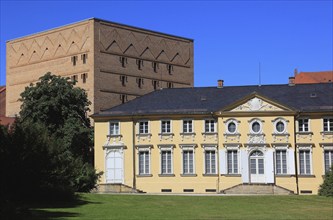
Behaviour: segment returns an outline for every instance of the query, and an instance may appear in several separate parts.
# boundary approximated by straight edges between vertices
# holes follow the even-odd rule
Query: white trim
[[[217,149],[217,145],[209,144],[204,144],[203,146],[202,144],[203,152],[203,166],[204,168],[203,173],[206,174],[217,174],[218,171],[217,166],[218,159],[217,156],[218,158]],[[215,153],[215,172],[213,173],[206,173],[206,151],[214,151]]]
[[[330,130],[330,124],[331,124],[330,120],[333,120],[333,117],[330,116],[322,118],[322,131],[324,132],[333,132],[333,130]],[[324,129],[324,119],[327,119],[328,121],[328,127],[327,125],[328,130],[326,131]]]
[[[296,120],[297,128],[297,132],[302,132],[300,133],[305,132],[303,133],[311,132],[311,121],[309,117],[301,117]],[[308,131],[304,131],[304,129],[302,126],[302,131],[300,131],[299,122],[300,120],[304,120],[307,119],[308,121]]]
[[[174,174],[173,163],[174,158],[173,151],[174,145],[158,145],[158,147],[160,150],[160,163],[159,165],[160,169],[159,173],[163,175],[164,174]],[[171,153],[171,173],[162,173],[162,151],[170,151]]]
[[[264,121],[258,118],[254,118],[250,120],[249,123],[249,128],[250,134],[263,134],[263,123]],[[255,132],[252,128],[252,127],[254,123],[258,123],[260,126],[260,128],[258,132]]]
[[[145,119],[140,120],[138,121],[137,134],[141,135],[142,134],[150,134],[150,121]],[[142,123],[147,122],[148,124],[147,132],[145,133],[141,133],[140,130],[140,123],[144,122]]]
[[[332,167],[333,163],[333,162],[331,163],[333,156],[333,143],[328,144],[324,143],[326,144],[320,144],[323,149],[322,153],[323,157],[323,163],[322,161],[323,169],[323,176],[326,172],[325,155],[325,151],[331,152],[330,154],[329,152],[329,157],[332,157],[330,158],[329,159],[329,167]]]
[[[217,123],[216,119],[212,118],[205,118],[203,121],[203,133],[214,133],[218,132],[217,129]],[[214,121],[214,131],[206,131],[206,121]],[[210,125],[210,123],[208,124]],[[210,130],[210,126],[209,127]]]
[[[281,117],[279,117],[277,118],[273,120],[272,119],[274,129],[274,133],[272,134],[283,134],[288,133],[287,129],[288,123],[289,121]],[[277,124],[280,122],[282,122],[284,126],[284,127],[283,131],[278,131],[277,128]]]
[[[116,152],[120,153],[120,154],[122,158],[122,163],[121,180],[122,178],[121,183],[124,184],[125,168],[125,159],[124,161],[125,156],[125,152],[123,147],[118,147],[119,146],[115,147],[105,147],[104,150],[104,166],[105,172],[104,176],[105,180],[105,183],[110,183],[106,180],[108,180],[107,175],[108,171],[107,164],[107,156],[112,152]],[[119,183],[117,182],[110,182],[113,183]]]
[[[313,148],[312,144],[298,144],[297,147],[298,163],[298,171],[299,175],[313,175],[313,164],[312,160],[313,155],[312,155],[313,153],[312,146]],[[307,173],[301,174],[300,169],[301,169],[300,158],[300,151],[309,151],[310,169],[310,173]],[[306,168],[306,163],[305,166],[304,168]],[[306,172],[306,169],[305,170]]]
[[[225,128],[225,134],[236,134],[240,133],[238,131],[238,126],[240,122],[240,121],[237,120],[233,118],[231,118],[229,119],[225,121],[224,120]],[[235,130],[234,132],[230,132],[228,128],[228,127],[230,123],[234,123],[235,125]]]
[[[138,145],[136,146],[137,150],[137,154],[138,158],[137,163],[137,174],[140,175],[144,175],[151,174],[151,148],[154,146],[150,145]],[[148,152],[149,160],[149,173],[140,174],[140,152]]]

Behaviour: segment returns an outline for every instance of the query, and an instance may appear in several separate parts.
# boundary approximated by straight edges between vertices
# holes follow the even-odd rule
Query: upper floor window
[[[127,78],[127,76],[122,75],[121,74],[120,79],[122,86],[126,86]]]
[[[309,126],[309,120],[308,118],[304,118],[302,119],[298,119],[298,131],[301,132],[308,132],[310,131]]]
[[[120,133],[119,125],[119,121],[110,121],[109,124],[109,131],[110,135],[119,135]]]
[[[287,129],[287,121],[285,119],[281,118],[276,118],[278,119],[273,120],[274,128],[274,133],[281,134],[286,133]]]
[[[161,123],[161,133],[171,133],[171,121],[169,120],[162,120]]]
[[[78,56],[72,56],[71,59],[73,66],[77,66],[76,65],[78,59]]]
[[[78,83],[78,75],[74,75],[71,77],[71,81],[75,84],[77,81]]]
[[[82,75],[81,73],[81,78],[83,83],[86,83],[87,76],[88,74],[87,73],[83,73]]]
[[[144,83],[144,82],[143,78],[137,78],[137,83],[139,88],[142,88],[142,86]]]
[[[167,64],[167,69],[169,74],[171,75],[173,71],[173,65],[169,64]]]
[[[184,119],[183,122],[183,133],[192,133],[193,131],[193,120],[189,119]]]
[[[140,121],[139,124],[139,134],[148,134],[149,132],[149,122],[147,121]]]
[[[216,121],[213,119],[206,119],[205,122],[205,133],[212,133],[216,132]]]
[[[125,94],[120,94],[120,99],[122,104],[124,104],[127,100],[128,102],[127,95]]]
[[[238,123],[239,122],[234,119],[230,119],[225,122],[226,129],[226,133],[229,134],[233,134],[237,133]]]
[[[156,62],[152,62],[152,65],[154,72],[158,72],[157,71],[159,68],[159,64]]]
[[[333,118],[324,118],[323,121],[323,131],[326,132],[333,132]]]
[[[167,88],[173,88],[173,83],[171,82],[167,82]]]
[[[152,80],[152,83],[154,90],[157,90],[159,86],[159,82],[156,80]]]
[[[255,119],[251,121],[250,124],[250,133],[253,134],[258,134],[262,133],[262,121],[258,119]]]

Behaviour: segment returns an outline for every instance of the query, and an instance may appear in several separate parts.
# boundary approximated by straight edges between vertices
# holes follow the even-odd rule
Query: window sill
[[[150,133],[138,133],[140,134],[136,134],[136,136],[143,137],[148,136],[152,136],[152,134]]]
[[[241,134],[239,133],[225,133],[222,135],[227,136],[241,136]]]
[[[313,135],[313,132],[296,132],[296,134],[301,135]]]
[[[313,175],[309,175],[299,174],[298,177],[301,178],[314,178],[317,176]]]
[[[202,132],[202,135],[217,135],[219,133],[215,132]]]
[[[174,133],[158,133],[159,136],[174,136]]]
[[[272,135],[277,136],[290,136],[290,134],[288,133],[282,133],[274,132],[276,133],[272,133]]]
[[[221,176],[230,177],[241,177],[241,174],[221,174]]]
[[[144,177],[151,177],[154,175],[150,174],[140,174],[138,175],[135,176],[139,178]]]
[[[107,135],[107,137],[114,138],[118,137],[122,137],[122,135],[120,134],[115,134],[111,135]]]
[[[182,132],[184,133],[180,133],[180,135],[196,135],[196,133],[192,132],[186,133]]]
[[[198,175],[196,174],[182,174],[179,176],[184,177],[195,177]]]
[[[173,174],[160,174],[157,176],[162,177],[175,177],[175,175]]]
[[[218,174],[203,174],[204,177],[218,177]]]
[[[324,131],[319,133],[322,135],[333,135],[333,131]]]

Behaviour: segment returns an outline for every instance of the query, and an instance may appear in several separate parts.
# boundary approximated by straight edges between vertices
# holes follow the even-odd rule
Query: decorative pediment
[[[256,97],[254,97],[246,102],[230,110],[231,111],[233,112],[238,111],[236,112],[243,111],[241,112],[246,111],[283,111],[286,109],[283,109],[275,105],[269,103],[260,98]]]

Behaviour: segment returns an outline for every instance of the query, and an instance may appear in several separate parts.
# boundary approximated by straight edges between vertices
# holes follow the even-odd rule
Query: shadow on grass
[[[53,201],[55,200],[50,201],[44,200],[40,202],[28,202],[30,203],[25,202],[19,204],[7,203],[6,207],[1,207],[7,210],[0,210],[0,220],[23,219],[54,219],[70,217],[80,217],[79,213],[68,211],[65,209],[73,208],[81,206],[88,204],[98,204],[95,202],[87,201],[79,195],[74,196],[76,197],[66,200],[61,200]]]

